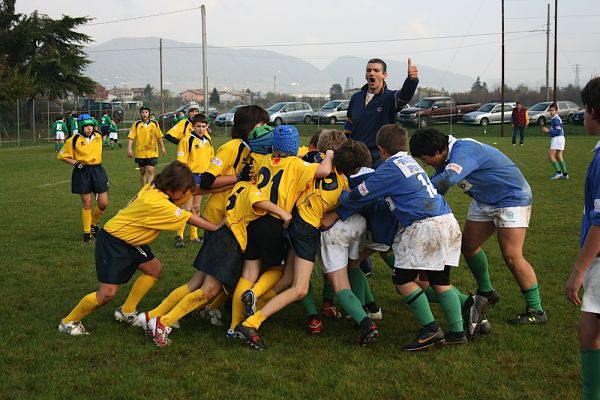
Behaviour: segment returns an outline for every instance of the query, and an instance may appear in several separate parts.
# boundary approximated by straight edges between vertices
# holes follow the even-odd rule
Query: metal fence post
[[[33,133],[32,131],[33,139],[33,144],[37,143],[36,142],[36,138],[35,119],[35,99],[36,98],[32,99],[32,123]]]
[[[17,118],[17,146],[20,147],[20,112],[19,107],[20,109],[19,103],[19,99],[17,99],[16,102],[16,108],[17,114],[16,112]]]

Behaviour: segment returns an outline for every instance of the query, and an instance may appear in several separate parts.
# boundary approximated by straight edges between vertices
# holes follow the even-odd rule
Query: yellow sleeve
[[[68,159],[75,159],[73,151],[73,140],[77,138],[76,134],[65,141],[64,147],[60,150],[57,156],[57,159],[61,160]]]
[[[177,160],[182,162],[189,166],[190,163],[188,149],[188,140],[184,140],[189,138],[188,137],[187,135],[185,138],[181,140],[178,144],[177,155]]]
[[[525,112],[525,118],[526,126],[529,125],[529,114],[527,109]]]
[[[232,142],[228,142],[218,148],[216,155],[211,161],[209,166],[206,172],[210,173],[214,176],[221,176],[233,165],[233,161],[234,151],[232,151]],[[236,148],[237,151],[237,145]]]
[[[137,137],[137,133],[136,126],[137,121],[133,123],[131,127],[128,135],[128,139],[134,139]]]

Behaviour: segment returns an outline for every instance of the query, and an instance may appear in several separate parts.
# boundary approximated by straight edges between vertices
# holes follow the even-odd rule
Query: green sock
[[[323,292],[322,293],[324,299],[329,299],[333,301],[334,297],[334,291],[332,286],[328,279],[324,276]]]
[[[588,350],[580,350],[581,364],[581,376],[583,388],[583,400],[600,400],[600,349],[590,349]]]
[[[54,150],[55,152],[59,150],[59,143],[57,142],[55,142],[54,146]]]
[[[431,311],[427,297],[424,293],[422,289],[419,288],[409,295],[404,298],[406,303],[415,315],[421,326],[424,326],[431,323],[435,321]]]
[[[451,332],[462,332],[463,330],[462,310],[461,307],[459,297],[456,291],[451,289],[450,289],[438,294],[439,301],[447,321],[448,325],[448,330]]]
[[[470,296],[465,294],[461,292],[455,287],[453,286],[452,288],[456,293],[459,299],[461,310],[467,300]]]
[[[560,167],[558,162],[556,161],[552,161],[552,165],[554,169],[555,173],[561,173]]]
[[[312,282],[310,282],[308,290],[307,295],[303,298],[302,303],[308,315],[310,316],[319,314],[316,307],[314,295]]]
[[[363,271],[359,268],[357,268],[360,272],[364,281],[365,304],[369,304],[375,302],[375,300],[370,288],[370,286],[367,278]]]
[[[395,257],[393,251],[389,251],[387,254],[383,253],[379,253],[382,259],[390,269],[394,270]]]
[[[482,248],[478,253],[470,257],[465,257],[467,263],[477,283],[478,289],[482,292],[489,292],[494,290],[493,286],[492,286],[489,274],[488,260]]]
[[[340,290],[337,294],[338,300],[340,304],[346,312],[348,312],[354,321],[359,324],[367,315],[361,304],[359,300],[352,291],[348,289],[343,289],[345,290]]]
[[[568,173],[567,172],[566,162],[563,160],[559,162],[561,172],[564,174]]]
[[[365,286],[366,282],[366,278],[364,274],[360,268],[349,268],[348,271],[348,276],[351,286],[352,291],[359,300],[363,306],[365,303],[365,295],[366,291]]]
[[[440,303],[439,298],[439,296],[431,286],[429,286],[425,292],[430,303]],[[462,309],[466,301],[469,297],[469,295],[466,295],[460,292],[457,288],[453,286],[451,290],[455,291],[459,299],[460,304]]]
[[[526,304],[532,308],[537,311],[543,311],[541,304],[541,298],[539,292],[539,285],[536,283],[528,289],[522,291],[525,298]]]

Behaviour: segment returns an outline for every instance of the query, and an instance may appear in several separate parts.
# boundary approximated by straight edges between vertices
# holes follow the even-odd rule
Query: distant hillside
[[[209,88],[217,87],[220,91],[227,88],[239,90],[248,88],[265,93],[274,90],[276,76],[277,92],[296,93],[327,93],[332,84],[339,83],[344,87],[347,77],[351,77],[355,87],[363,86],[366,59],[351,57],[340,57],[322,70],[301,59],[266,50],[219,48],[208,48],[208,68]],[[120,38],[98,45],[88,47],[88,53],[93,62],[85,73],[108,88],[115,86],[142,87],[149,83],[155,87],[159,87],[159,38]],[[200,45],[167,40],[163,40],[163,87],[177,93],[185,89],[202,87],[202,50]],[[454,91],[468,90],[475,78],[448,72],[442,82],[443,71],[419,64],[421,86],[429,86]],[[388,61],[388,85],[393,88],[399,87],[406,75],[406,62]]]

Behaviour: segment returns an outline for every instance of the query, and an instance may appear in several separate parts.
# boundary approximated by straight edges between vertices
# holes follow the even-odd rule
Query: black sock
[[[359,324],[361,331],[365,332],[369,330],[373,323],[369,317],[364,317]]]
[[[379,308],[375,301],[365,304],[365,307],[369,313],[375,313],[379,311]]]
[[[425,328],[430,332],[437,332],[440,328],[438,323],[435,320],[430,323],[425,325],[424,328]]]

